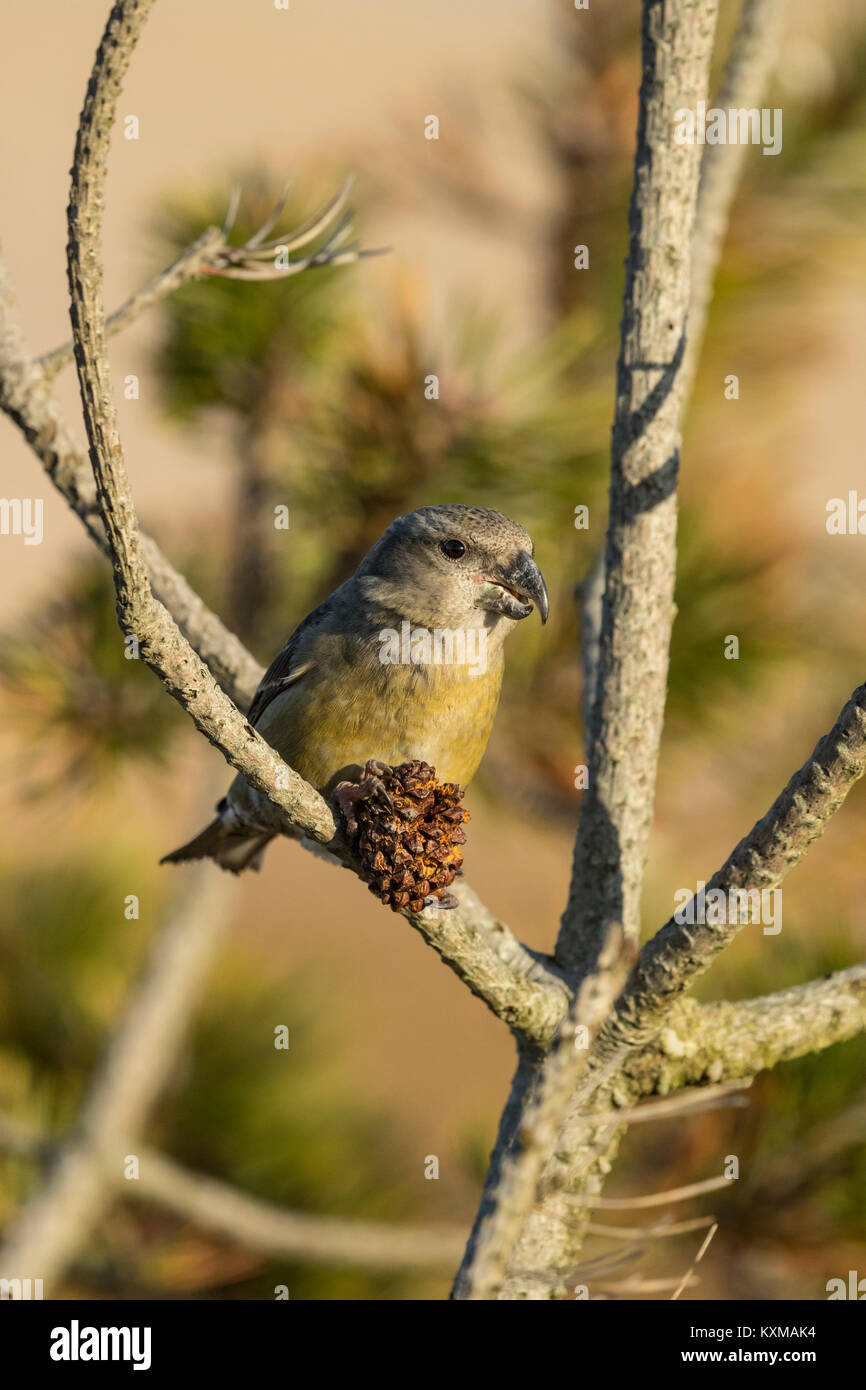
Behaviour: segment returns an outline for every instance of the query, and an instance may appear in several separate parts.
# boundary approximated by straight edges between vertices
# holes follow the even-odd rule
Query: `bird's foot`
[[[333,792],[333,799],[343,814],[349,836],[354,836],[358,830],[358,824],[354,809],[358,802],[374,797],[389,807],[393,805],[392,799],[382,779],[383,775],[392,771],[390,766],[376,759],[371,759],[366,762],[364,777],[359,783],[345,781],[338,783]]]
[[[435,894],[430,894],[424,901],[424,906],[423,910],[426,912],[434,912],[440,909],[447,910],[452,910],[459,906],[459,901],[457,897],[450,893],[443,892],[438,898]]]

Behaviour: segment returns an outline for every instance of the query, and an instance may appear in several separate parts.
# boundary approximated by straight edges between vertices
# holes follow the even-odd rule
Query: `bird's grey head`
[[[548,595],[544,579],[533,557],[533,542],[524,528],[495,510],[456,504],[422,507],[396,519],[358,567],[357,576],[369,598],[414,623],[434,627],[484,626],[510,628],[513,622],[528,616],[537,605],[543,623],[548,617]]]

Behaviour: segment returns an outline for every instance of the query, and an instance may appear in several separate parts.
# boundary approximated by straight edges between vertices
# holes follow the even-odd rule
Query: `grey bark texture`
[[[686,343],[692,240],[700,166],[700,147],[674,141],[675,113],[706,98],[717,10],[716,0],[645,0],[642,23],[642,77],[616,398],[611,450],[611,478],[602,621],[590,732],[589,783],[582,801],[570,894],[557,945],[557,960],[576,974],[590,970],[611,923],[621,922],[629,938],[638,934],[641,888],[651,823],[666,692],[676,564],[677,489],[683,385],[680,372]]]
[[[853,693],[830,732],[823,737],[806,763],[794,774],[768,811],[739,843],[707,885],[707,890],[773,890],[806,852],[841,805],[854,783],[866,773],[866,684]],[[715,956],[747,925],[727,911],[724,923],[679,924],[674,917],[644,946],[628,986],[597,1041],[601,1052],[624,1043],[634,1047],[654,1034],[672,1001],[708,969]]]
[[[619,927],[612,928],[595,972],[586,977],[551,1049],[532,1101],[523,1111],[518,1143],[513,1146],[503,1163],[493,1201],[481,1221],[455,1289],[455,1297],[470,1300],[498,1299],[504,1284],[511,1259],[532,1259],[532,1253],[523,1251],[521,1238],[565,1115],[588,1061],[590,1043],[609,1013],[626,980],[634,952]]]

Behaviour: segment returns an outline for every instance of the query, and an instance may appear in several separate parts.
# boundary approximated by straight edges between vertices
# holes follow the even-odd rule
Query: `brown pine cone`
[[[434,768],[416,759],[392,768],[375,763],[374,788],[355,802],[354,813],[358,827],[357,842],[362,875],[373,893],[396,912],[406,907],[419,912],[431,897],[446,907],[455,906],[455,898],[445,892],[463,862],[459,847],[467,838],[462,827],[470,815],[460,804],[464,792],[457,784],[437,782]]]

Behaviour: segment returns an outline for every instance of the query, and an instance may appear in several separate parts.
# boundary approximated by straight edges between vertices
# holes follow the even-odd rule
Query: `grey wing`
[[[309,657],[309,638],[328,621],[334,611],[336,598],[342,591],[338,589],[302,620],[268,668],[255,694],[247,715],[248,721],[254,726],[270,702],[278,695],[295,683],[315,665],[315,661]]]

